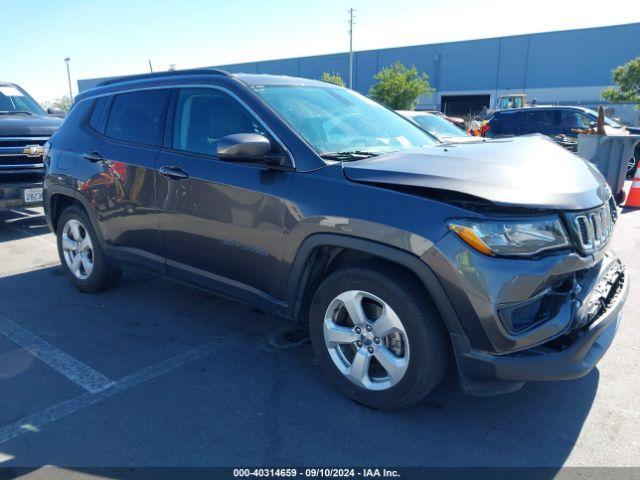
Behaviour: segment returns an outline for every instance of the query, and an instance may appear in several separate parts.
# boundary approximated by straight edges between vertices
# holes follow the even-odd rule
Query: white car
[[[440,116],[425,112],[420,111],[398,110],[396,112],[415,123],[442,142],[454,142],[459,143],[466,142],[477,141],[478,137],[471,136],[465,131],[446,120]]]

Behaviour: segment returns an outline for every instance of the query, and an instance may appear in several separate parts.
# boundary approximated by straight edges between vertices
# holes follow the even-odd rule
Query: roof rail
[[[196,69],[176,70],[150,73],[126,76],[118,77],[105,80],[95,85],[96,87],[116,84],[118,83],[136,80],[159,78],[181,75],[206,74],[229,76],[229,73],[222,70],[214,69]]]

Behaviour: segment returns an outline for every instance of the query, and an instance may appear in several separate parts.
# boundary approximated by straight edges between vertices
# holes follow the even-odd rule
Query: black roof
[[[191,69],[187,70],[176,70],[143,74],[125,76],[112,78],[101,82],[96,85],[97,87],[122,83],[130,81],[172,77],[177,76],[197,74],[200,75],[205,74],[229,76],[227,72],[215,69]]]
[[[112,93],[124,87],[125,88],[131,83],[136,86],[140,86],[145,85],[147,81],[159,80],[158,81],[175,79],[181,77],[207,76],[216,77],[222,77],[239,81],[250,86],[277,85],[318,86],[322,86],[330,88],[335,86],[318,80],[278,75],[262,74],[230,73],[222,70],[207,68],[197,69],[177,70],[134,75],[111,78],[103,81],[91,88],[82,92],[75,98],[75,103],[102,93]]]
[[[206,69],[196,69],[178,70],[150,73],[118,77],[105,80],[97,84],[94,88],[106,86],[115,85],[132,81],[169,78],[190,75],[210,75],[223,76],[235,78],[247,84],[252,85],[288,84],[291,85],[313,85],[332,86],[328,83],[317,80],[280,75],[262,74],[232,73],[221,70],[208,68]]]

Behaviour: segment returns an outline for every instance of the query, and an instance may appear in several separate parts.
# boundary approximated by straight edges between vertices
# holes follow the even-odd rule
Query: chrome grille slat
[[[14,173],[18,170],[23,170],[43,169],[44,167],[42,152],[42,148],[47,139],[46,137],[0,137],[0,174],[8,175]],[[36,149],[33,151],[28,151],[31,149]]]
[[[572,213],[568,214],[571,227],[579,248],[584,253],[591,253],[601,248],[607,243],[612,232],[615,219],[612,215],[609,202],[605,202],[602,206],[583,212]]]

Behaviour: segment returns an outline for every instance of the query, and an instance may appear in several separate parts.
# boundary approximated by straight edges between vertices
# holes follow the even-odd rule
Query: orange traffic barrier
[[[637,208],[640,207],[640,168],[637,168],[634,177],[633,182],[624,206],[627,207],[633,207]]]

